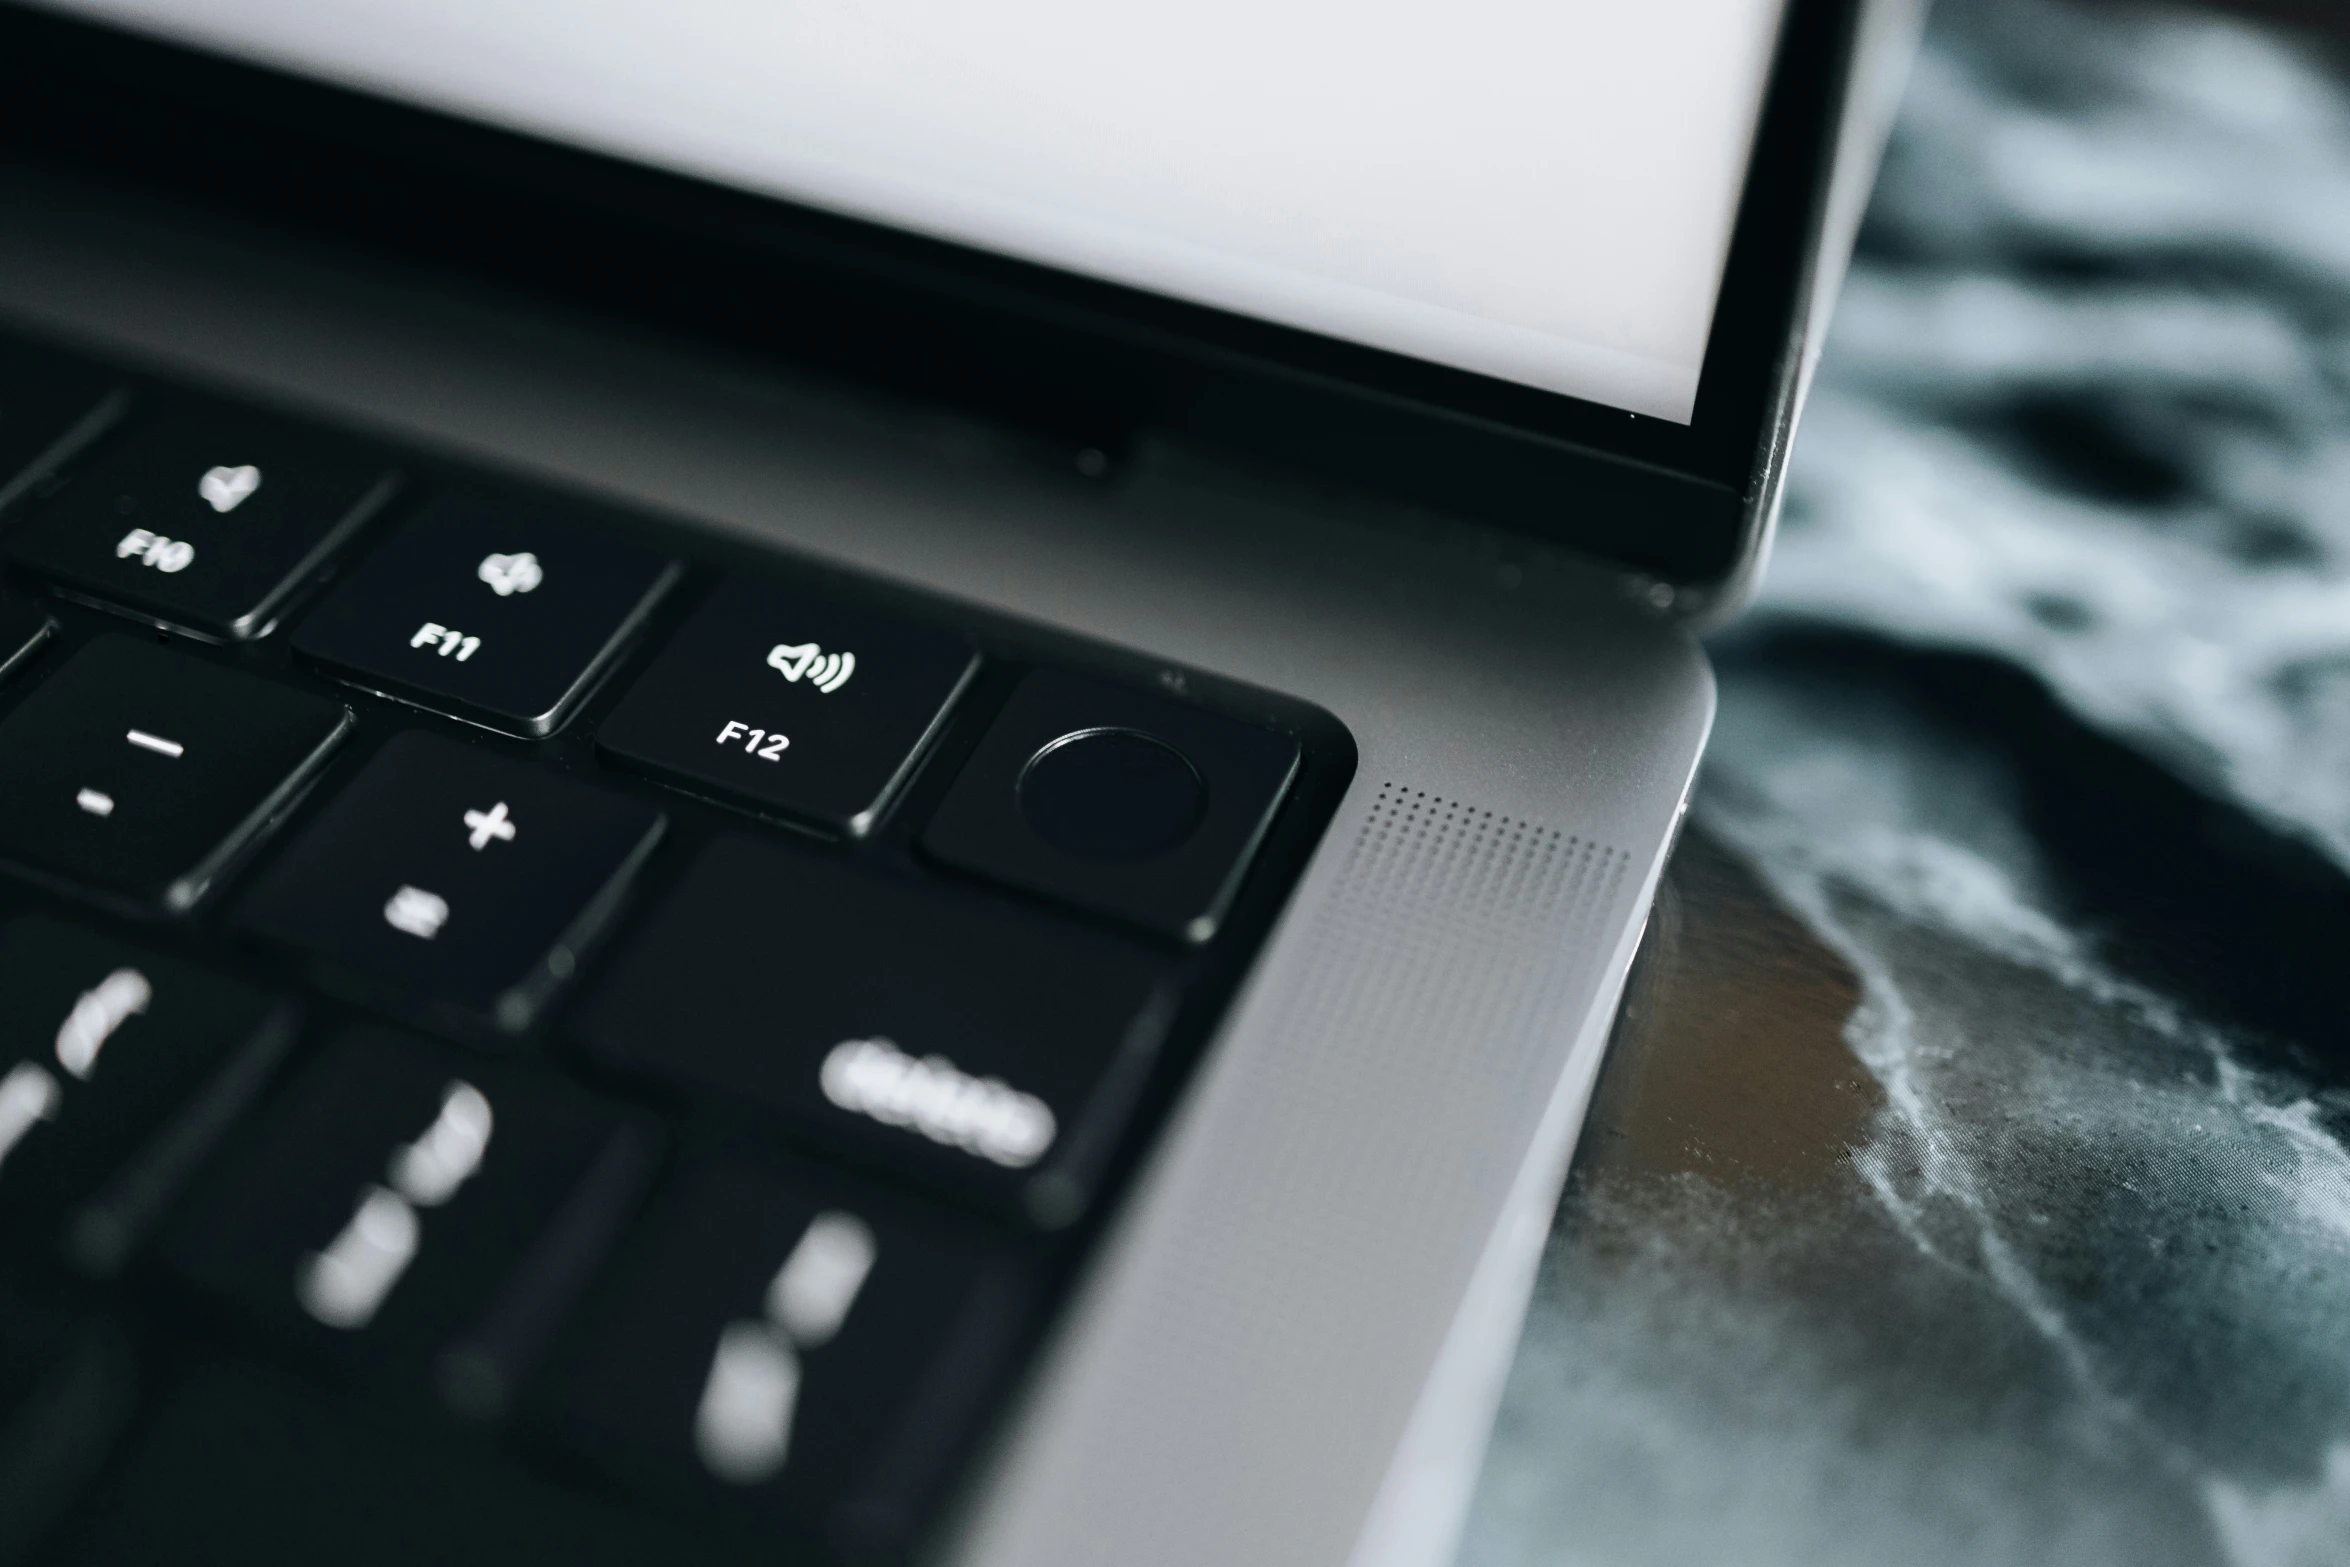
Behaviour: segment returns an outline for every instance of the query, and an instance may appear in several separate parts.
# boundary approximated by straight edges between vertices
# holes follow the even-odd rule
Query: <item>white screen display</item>
[[[1524,385],[1686,424],[1691,412],[1783,0],[1152,0],[130,0],[50,0],[60,8],[611,154]]]

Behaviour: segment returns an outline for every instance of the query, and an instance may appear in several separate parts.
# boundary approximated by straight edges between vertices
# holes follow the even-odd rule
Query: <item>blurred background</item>
[[[1559,1216],[1461,1557],[1464,1567],[1602,1563],[2350,1564],[2350,48],[2350,9],[2316,2],[2229,10],[2030,0],[1944,0],[1915,71],[1801,440],[1783,533],[1759,611],[1718,646],[1722,718]]]

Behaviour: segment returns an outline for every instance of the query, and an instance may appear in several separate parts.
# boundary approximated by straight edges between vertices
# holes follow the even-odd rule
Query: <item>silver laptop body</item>
[[[1715,691],[1694,630],[1734,614],[1763,564],[1787,446],[1917,17],[1896,3],[1822,8],[1835,59],[1813,75],[1827,127],[1797,242],[1726,560],[1700,580],[1581,548],[1572,526],[1538,538],[1502,515],[1217,437],[1209,425],[1141,426],[1106,481],[1053,470],[981,413],[871,395],[783,359],[738,353],[496,280],[443,273],[33,156],[0,166],[0,316],[46,335],[741,535],[1319,704],[1350,730],[1360,755],[1354,780],[1247,981],[1146,1159],[952,1521],[942,1559],[992,1567],[1430,1563],[1448,1558],[1617,1000],[1707,738]]]

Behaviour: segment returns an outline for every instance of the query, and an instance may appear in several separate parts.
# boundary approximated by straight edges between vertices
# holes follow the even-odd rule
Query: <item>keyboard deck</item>
[[[86,356],[10,339],[0,357],[0,1562],[896,1561],[934,1537],[1164,1108],[1228,1003],[1353,772],[1352,742],[1328,714],[1274,694]]]

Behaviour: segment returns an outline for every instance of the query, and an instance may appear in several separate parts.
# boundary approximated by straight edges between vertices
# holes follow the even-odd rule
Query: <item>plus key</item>
[[[411,733],[393,738],[262,879],[239,913],[244,927],[313,956],[394,1004],[455,1020],[520,1031],[575,967],[579,952],[614,911],[627,882],[661,836],[664,818],[647,804],[433,734]]]

